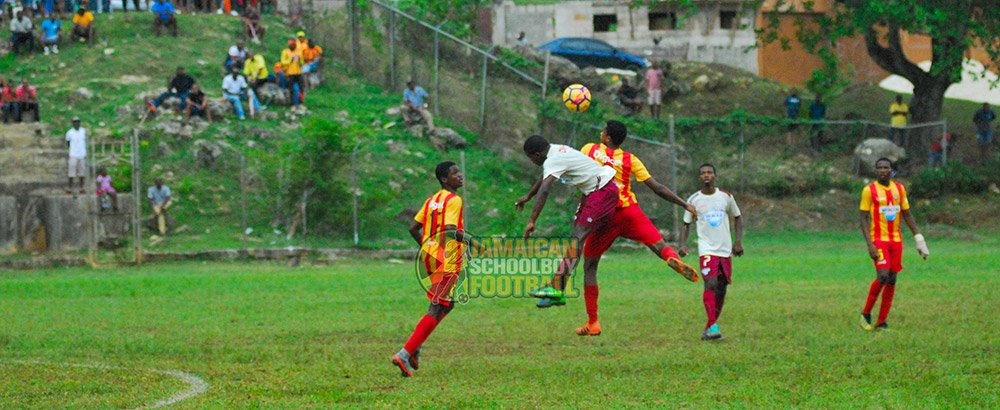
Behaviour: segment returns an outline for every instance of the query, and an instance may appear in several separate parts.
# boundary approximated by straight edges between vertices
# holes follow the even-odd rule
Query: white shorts
[[[662,92],[660,89],[648,90],[648,105],[660,105],[662,104],[661,100],[661,96]]]
[[[68,178],[81,177],[85,177],[87,173],[86,170],[86,162],[85,158],[76,158],[70,157],[68,164]]]

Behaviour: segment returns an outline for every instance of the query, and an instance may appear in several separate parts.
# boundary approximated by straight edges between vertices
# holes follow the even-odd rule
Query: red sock
[[[433,331],[436,327],[439,321],[430,315],[425,315],[418,323],[413,333],[404,346],[404,349],[411,354],[419,348]]]
[[[675,249],[669,246],[665,246],[662,251],[661,249],[660,256],[664,261],[670,260],[668,259],[675,258],[680,259],[679,255],[676,253]]]
[[[715,292],[712,290],[705,290],[703,294],[703,301],[707,315],[708,319],[707,323],[705,327],[706,329],[712,326],[716,322],[717,318],[716,313],[716,309]]]
[[[895,285],[884,285],[882,295],[882,299],[879,312],[878,319],[876,325],[881,324],[885,322],[892,304],[894,296],[895,289]]]
[[[584,291],[586,310],[588,317],[588,324],[592,324],[598,321],[598,301],[599,289],[598,285],[584,285]]]
[[[870,314],[875,302],[878,297],[879,293],[882,291],[883,285],[876,280],[872,282],[865,306],[864,305],[863,314]]]

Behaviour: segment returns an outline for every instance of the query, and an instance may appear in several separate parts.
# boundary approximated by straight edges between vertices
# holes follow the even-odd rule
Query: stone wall
[[[93,194],[76,196],[66,195],[28,195],[20,197],[0,196],[0,254],[71,251],[85,249],[89,246],[91,228],[91,224],[96,222],[97,238],[98,242],[108,242],[129,239],[132,204],[131,196],[127,193],[120,193],[119,199],[120,212],[99,212],[93,221],[88,216],[97,209],[96,198]]]

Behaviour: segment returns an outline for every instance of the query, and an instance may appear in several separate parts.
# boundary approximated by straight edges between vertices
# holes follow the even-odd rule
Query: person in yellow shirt
[[[296,39],[294,40],[296,43],[296,50],[300,52],[305,49],[309,47],[308,41],[306,35],[304,31],[298,31],[296,34]]]
[[[71,41],[76,41],[78,38],[81,42],[86,40],[88,44],[92,46],[94,37],[94,25],[93,27],[94,18],[93,14],[80,6],[74,15],[72,20]]]
[[[301,83],[302,73],[302,59],[301,54],[298,50],[296,40],[290,40],[287,48],[282,51],[281,57],[280,61],[286,78],[287,87],[292,98],[291,106],[296,107],[301,103],[302,81]]]
[[[243,73],[251,87],[255,89],[261,86],[269,80],[269,76],[268,67],[265,58],[262,54],[258,54],[248,51],[246,61],[244,62]]]
[[[890,159],[880,158],[875,165],[876,181],[865,187],[862,192],[860,201],[861,229],[876,270],[876,279],[871,283],[867,299],[861,314],[860,323],[863,330],[888,330],[886,320],[894,297],[897,275],[902,269],[902,239],[900,225],[900,218],[906,223],[913,234],[918,252],[925,259],[930,255],[924,237],[919,232],[911,212],[905,188],[899,183],[891,180],[893,173],[893,165]],[[881,292],[882,299],[878,318],[873,327],[871,319],[871,311]]]
[[[901,146],[905,146],[907,119],[908,114],[909,116],[909,108],[907,104],[903,102],[903,98],[901,95],[897,95],[894,102],[890,104],[889,110],[891,122],[890,135],[890,140]],[[897,136],[899,142],[897,142]]]

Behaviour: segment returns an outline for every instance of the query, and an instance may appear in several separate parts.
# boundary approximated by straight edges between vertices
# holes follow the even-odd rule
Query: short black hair
[[[886,157],[881,157],[875,161],[875,166],[877,167],[879,163],[884,161],[889,163],[890,168],[894,168],[894,164],[892,160]]]
[[[442,179],[446,179],[448,176],[451,168],[457,164],[452,161],[445,161],[438,164],[435,169],[435,176],[439,183],[440,183]]]
[[[549,142],[543,137],[539,135],[532,135],[525,141],[523,146],[523,150],[525,154],[529,154],[538,153],[543,151],[549,147]]]
[[[702,168],[707,167],[713,168],[711,169],[714,171],[712,172],[717,174],[717,172],[715,167],[713,164],[706,162],[702,164],[698,167],[699,172]]]
[[[605,129],[609,137],[614,144],[619,146],[623,143],[627,136],[627,128],[625,124],[619,121],[615,120],[608,120]]]

